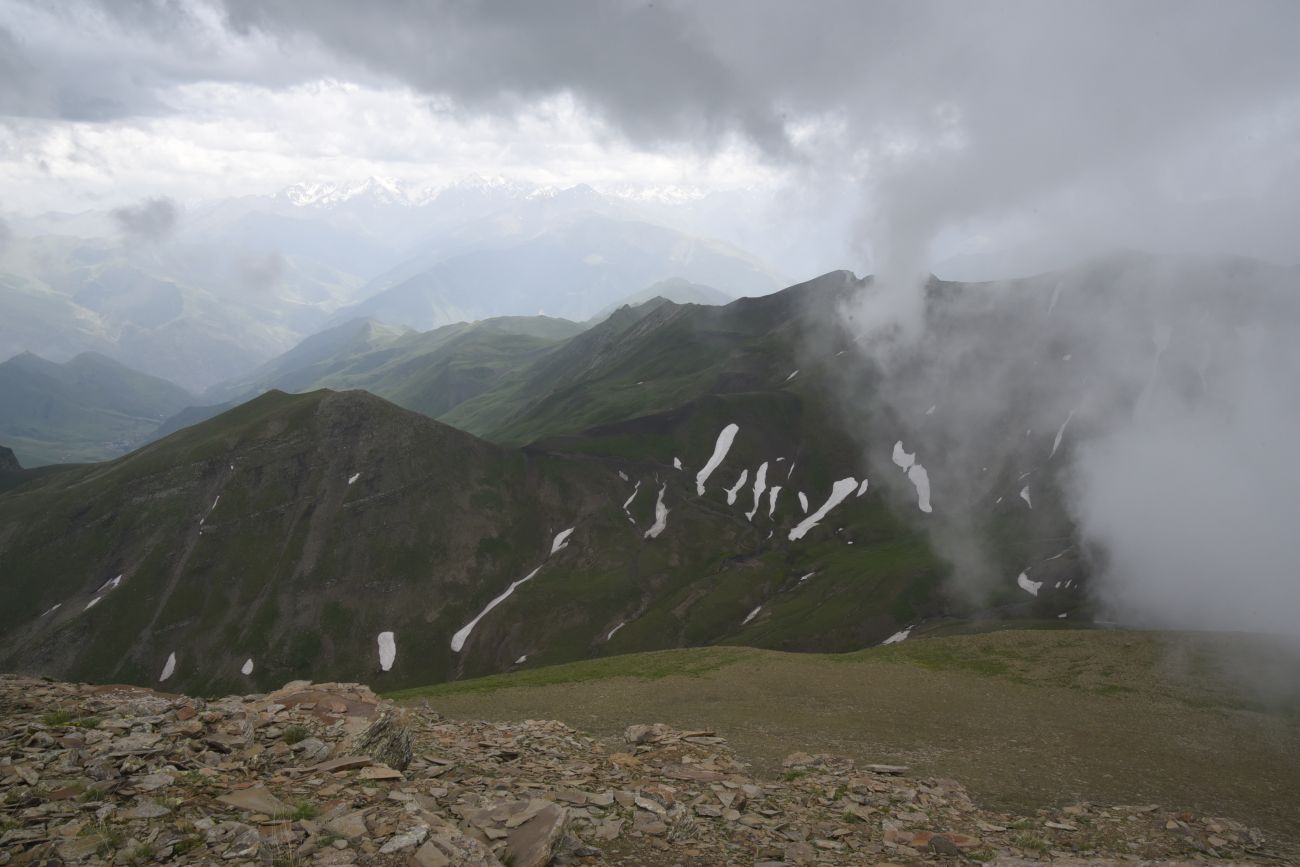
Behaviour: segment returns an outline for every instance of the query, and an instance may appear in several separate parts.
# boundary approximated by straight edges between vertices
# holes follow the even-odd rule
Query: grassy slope
[[[27,354],[0,364],[0,440],[12,447],[25,467],[37,466],[49,463],[101,460],[116,456],[137,444],[162,420],[194,399],[184,389],[164,380],[144,374],[99,355],[86,353],[60,365]]]
[[[741,754],[767,772],[778,773],[781,757],[795,750],[848,754],[862,761],[906,763],[921,772],[958,777],[986,802],[1027,808],[1085,800],[1103,803],[1159,803],[1234,817],[1300,839],[1300,818],[1293,809],[1300,783],[1300,692],[1293,684],[1296,663],[1243,636],[1064,630],[1019,631],[920,640],[838,656],[782,653],[735,647],[666,651],[569,664],[400,692],[395,699],[425,699],[448,716],[493,719],[554,718],[613,739],[631,723],[661,721],[687,728],[715,727]],[[1265,703],[1253,686],[1271,681],[1275,690]]]

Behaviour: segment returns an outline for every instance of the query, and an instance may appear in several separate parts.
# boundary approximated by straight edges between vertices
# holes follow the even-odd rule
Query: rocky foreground
[[[558,722],[487,723],[446,720],[430,708],[395,708],[361,685],[292,683],[273,693],[206,701],[134,687],[76,685],[2,676],[0,688],[0,864],[453,865],[540,867],[547,864],[732,865],[982,862],[1008,865],[1132,863],[1296,863],[1300,852],[1229,819],[1190,816],[1150,806],[1104,807],[1083,803],[1024,817],[980,810],[954,780],[913,778],[904,767],[868,765],[826,755],[793,754],[781,780],[756,779],[713,731],[678,731],[659,724],[631,726],[616,751]]]

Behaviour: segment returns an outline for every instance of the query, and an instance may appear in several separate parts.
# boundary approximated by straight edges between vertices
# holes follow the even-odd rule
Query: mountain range
[[[5,214],[12,236],[0,249],[0,359],[29,351],[58,363],[91,350],[195,392],[243,375],[325,328],[366,317],[420,330],[492,317],[538,314],[585,320],[656,282],[675,278],[711,285],[728,297],[774,291],[786,282],[767,263],[731,245],[674,228],[668,212],[650,213],[636,202],[583,187],[545,189],[516,184],[472,181],[415,198],[386,182],[373,180],[332,187],[298,185],[273,196],[249,196],[184,208],[164,203],[166,218],[150,237],[136,235],[107,211],[23,218]]]

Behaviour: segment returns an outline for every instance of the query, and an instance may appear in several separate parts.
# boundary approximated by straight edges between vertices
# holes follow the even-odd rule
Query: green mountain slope
[[[362,389],[434,418],[495,385],[502,377],[531,361],[545,350],[581,332],[585,327],[567,320],[536,316],[532,317],[499,317],[472,323],[457,323],[421,333],[364,319],[351,321],[313,336],[248,375],[210,390],[204,396],[212,405],[190,408],[161,426],[158,437],[213,416],[239,402],[271,389],[300,392],[321,388]]]
[[[143,440],[161,421],[194,400],[188,392],[170,382],[144,374],[95,353],[84,353],[61,365],[25,353],[0,364],[0,439],[11,445],[21,463],[29,467],[52,463],[100,460],[120,455]]]
[[[0,615],[0,666],[88,679],[156,682],[171,654],[178,658],[168,684],[210,692],[307,676],[365,680],[396,687],[539,664],[627,651],[724,642],[796,649],[845,649],[879,641],[912,617],[937,612],[931,593],[943,571],[921,534],[897,521],[883,497],[853,497],[803,539],[791,542],[788,529],[803,516],[790,497],[746,520],[744,500],[729,506],[723,479],[772,444],[742,436],[701,497],[693,475],[647,457],[595,459],[497,447],[366,394],[320,391],[300,396],[273,392],[108,464],[60,469],[0,494],[0,553],[7,565],[2,585],[8,604]],[[703,441],[709,415],[749,426],[765,408],[723,399],[691,415]],[[503,590],[533,574],[479,621],[458,653],[451,638]],[[397,660],[386,673],[379,667],[378,635],[394,632]],[[695,468],[707,461],[717,428],[703,447],[682,454]],[[856,527],[850,541],[838,527]],[[251,657],[252,676],[239,673]]]

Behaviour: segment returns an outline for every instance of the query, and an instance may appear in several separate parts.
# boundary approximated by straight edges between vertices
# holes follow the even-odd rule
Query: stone
[[[272,817],[287,814],[292,809],[263,786],[254,786],[246,789],[235,790],[217,798],[221,802],[245,811],[265,814]]]
[[[423,842],[428,835],[429,830],[427,826],[421,825],[395,835],[382,845],[379,851],[380,854],[391,854],[411,849]]]
[[[652,724],[635,724],[626,728],[624,735],[625,741],[632,744],[648,744],[655,743],[661,740],[671,731],[668,726],[660,723]]]
[[[457,867],[502,867],[501,863],[487,846],[453,828],[442,828],[432,833],[427,842],[414,853],[413,859],[419,867],[443,867],[448,864]]]
[[[355,811],[332,819],[325,823],[325,828],[328,832],[351,840],[366,836],[369,832],[365,822],[365,811]]]
[[[361,769],[358,775],[358,779],[363,780],[397,780],[404,779],[402,772],[383,765],[375,765]]]
[[[936,854],[947,856],[961,856],[962,850],[956,843],[947,836],[940,834],[936,834],[929,839],[928,843],[928,847],[930,851]]]
[[[506,861],[514,867],[542,867],[550,863],[556,846],[563,834],[566,816],[565,808],[552,803],[546,803],[533,816],[510,832],[506,839]]]
[[[406,769],[412,760],[413,750],[412,738],[403,713],[393,708],[386,708],[378,716],[354,741],[350,751],[369,756],[377,762],[399,771]]]

